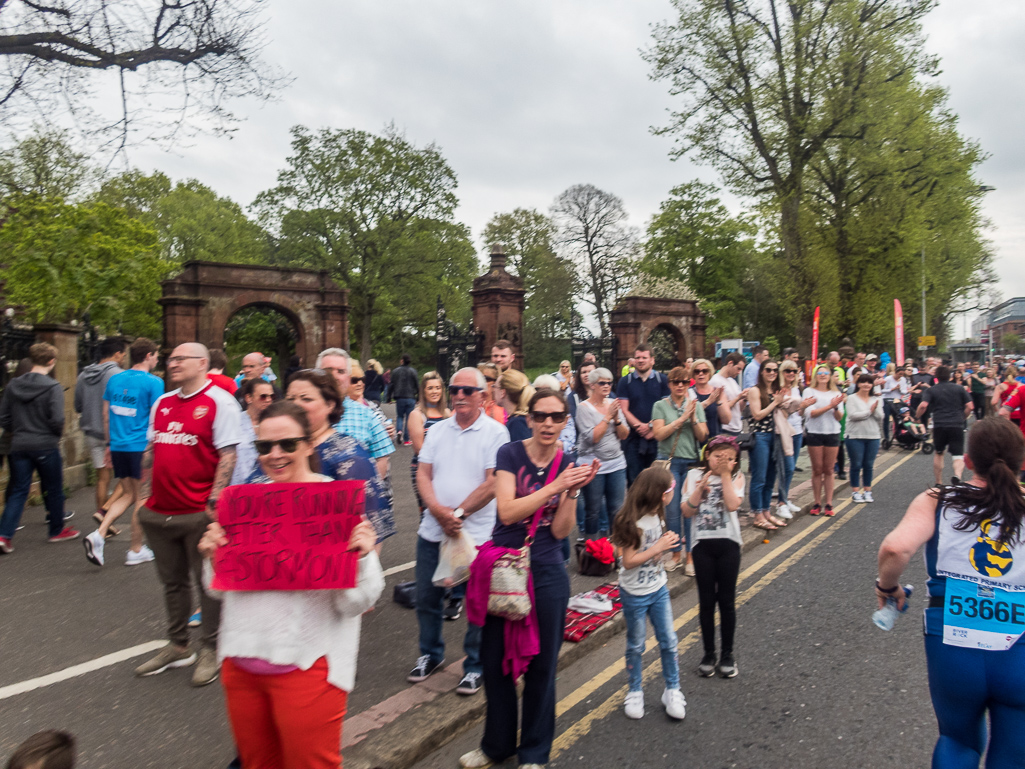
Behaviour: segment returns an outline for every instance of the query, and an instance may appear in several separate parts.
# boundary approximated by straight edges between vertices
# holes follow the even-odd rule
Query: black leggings
[[[732,654],[736,624],[735,595],[741,557],[740,547],[733,539],[701,539],[694,545],[692,553],[699,599],[699,618],[705,654],[715,653],[715,606],[719,607],[721,627],[721,650],[723,655]]]

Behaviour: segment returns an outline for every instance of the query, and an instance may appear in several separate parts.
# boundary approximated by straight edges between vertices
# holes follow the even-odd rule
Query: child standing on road
[[[661,660],[665,689],[661,700],[669,716],[677,720],[685,718],[686,701],[679,687],[679,668],[677,654],[677,636],[673,627],[673,616],[663,556],[679,542],[678,534],[666,529],[665,507],[673,498],[675,482],[669,471],[658,467],[652,467],[641,472],[630,489],[624,504],[613,522],[612,541],[623,551],[619,578],[619,596],[627,626],[626,666],[629,680],[629,689],[624,702],[625,715],[634,720],[644,716],[644,699],[642,687],[642,658],[646,635],[646,617],[650,618],[661,652]]]
[[[710,678],[716,671],[715,632],[715,606],[719,607],[721,627],[721,655],[718,666],[719,675],[725,678],[735,677],[738,672],[733,653],[734,636],[736,623],[735,602],[736,585],[739,573],[742,539],[737,511],[744,494],[745,479],[739,470],[739,448],[735,439],[725,434],[711,439],[704,449],[704,468],[690,470],[684,484],[681,512],[686,517],[697,517],[692,530],[695,541],[693,554],[699,600],[699,619],[705,654],[698,668],[699,675]]]

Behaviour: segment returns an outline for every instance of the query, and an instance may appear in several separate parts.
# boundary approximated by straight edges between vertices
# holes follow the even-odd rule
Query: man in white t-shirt
[[[426,508],[418,530],[416,560],[416,606],[419,629],[420,657],[406,679],[415,683],[425,680],[443,664],[445,647],[442,632],[445,588],[434,586],[432,579],[439,561],[441,543],[445,536],[454,537],[464,529],[478,546],[489,539],[496,522],[497,511],[494,496],[496,456],[499,448],[510,440],[506,427],[485,415],[482,409],[486,380],[477,368],[462,368],[450,379],[449,402],[453,415],[430,428],[418,456],[417,488]],[[468,624],[464,642],[463,676],[456,690],[458,694],[471,695],[479,691],[482,683],[482,664],[480,658],[481,627]]]
[[[723,388],[731,414],[730,422],[722,425],[721,432],[735,437],[742,432],[742,422],[740,402],[747,391],[742,389],[737,379],[744,369],[746,361],[743,355],[738,352],[733,352],[724,357],[722,367],[712,378],[710,383],[713,388]]]

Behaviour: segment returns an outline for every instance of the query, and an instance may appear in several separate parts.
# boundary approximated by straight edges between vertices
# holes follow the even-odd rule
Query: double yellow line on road
[[[854,518],[862,508],[856,508],[839,518],[820,517],[799,533],[748,567],[739,575],[738,584],[745,582],[771,562],[829,523],[834,524],[783,560],[751,586],[740,592],[736,602],[738,607],[742,606],[784,574],[789,568]],[[576,721],[557,737],[553,743],[551,758],[556,758],[590,731],[594,724],[610,715],[621,706],[628,687],[622,686],[603,702]],[[560,717],[571,709],[591,696],[617,674],[625,670],[625,660],[620,658],[559,701],[556,707],[556,716]],[[674,629],[678,631],[697,616],[699,609],[695,606],[685,612],[674,621]],[[695,630],[681,640],[678,647],[680,655],[688,650],[699,639],[699,631]],[[893,464],[875,478],[877,483],[915,456],[913,453]],[[660,672],[660,661],[654,661],[644,669],[643,678],[646,683]],[[848,498],[836,506],[836,513],[842,513],[852,504]],[[654,636],[646,643],[646,653],[658,645]]]

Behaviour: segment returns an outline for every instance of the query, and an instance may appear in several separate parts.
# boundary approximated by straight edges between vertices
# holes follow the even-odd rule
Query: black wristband
[[[875,582],[875,588],[881,592],[888,595],[892,595],[894,593],[900,588],[899,584],[889,589],[885,589],[880,586],[878,579]]]

